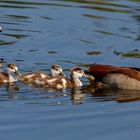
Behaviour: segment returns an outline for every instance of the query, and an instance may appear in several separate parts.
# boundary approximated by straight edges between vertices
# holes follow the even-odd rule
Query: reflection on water
[[[1,70],[5,70],[7,63],[16,63],[22,73],[40,70],[48,72],[51,64],[58,64],[62,66],[66,75],[69,75],[69,69],[76,65],[86,69],[90,64],[95,63],[111,64],[116,65],[136,67],[140,67],[139,59],[140,57],[139,49],[140,33],[140,18],[139,14],[140,4],[139,0],[64,0],[39,0],[0,0],[0,25],[3,29],[3,32],[0,32],[0,58],[4,58],[6,62]],[[0,139],[26,139],[40,139],[40,135],[44,140],[48,137],[53,140],[58,139],[79,139],[83,140],[88,139],[103,139],[108,140],[117,139],[139,139],[139,105],[140,95],[139,91],[134,91],[111,89],[104,89],[96,90],[91,86],[85,86],[79,89],[67,89],[63,90],[45,89],[34,87],[17,82],[15,85],[4,85],[0,87],[0,133],[1,131]],[[84,81],[84,85],[88,85],[88,81]],[[54,130],[58,131],[54,135]]]
[[[120,103],[137,101],[140,100],[140,92],[136,90],[130,90],[112,89],[96,89],[92,86],[94,85],[88,85],[81,88],[78,88],[59,90],[48,88],[47,89],[45,88],[31,85],[24,85],[24,87],[25,89],[25,86],[30,86],[27,88],[31,90],[28,91],[31,91],[31,97],[28,92],[28,94],[24,94],[24,90],[22,86],[23,86],[22,84],[18,85],[14,84],[10,85],[5,85],[0,87],[4,88],[2,89],[7,91],[7,95],[6,93],[3,97],[3,94],[0,95],[0,100],[2,101],[10,99],[24,100],[28,100],[29,99],[29,102],[33,100],[47,99],[51,99],[53,100],[57,98],[62,98],[67,96],[67,100],[68,100],[73,104],[85,104],[91,102],[89,103],[99,102],[114,101]],[[68,103],[68,101],[63,100],[58,103],[64,104]],[[32,90],[36,90],[37,91],[32,91]],[[6,99],[7,98],[9,99]]]

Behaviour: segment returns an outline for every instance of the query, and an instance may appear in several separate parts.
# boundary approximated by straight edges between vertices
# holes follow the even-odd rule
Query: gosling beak
[[[63,71],[61,71],[59,75],[62,76],[66,77],[65,76],[65,75]]]
[[[14,73],[19,76],[21,76],[20,72],[19,72],[17,69]]]
[[[95,79],[92,75],[84,73],[83,76],[84,77],[91,81],[95,81],[93,80]]]

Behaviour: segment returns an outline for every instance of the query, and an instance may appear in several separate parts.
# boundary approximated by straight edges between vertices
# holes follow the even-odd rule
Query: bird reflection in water
[[[92,102],[98,102],[115,101],[119,103],[130,102],[131,102],[140,100],[140,91],[138,90],[124,90],[112,88],[95,89],[92,85],[88,85],[88,86],[83,87],[79,89],[72,89],[71,92],[71,99],[74,104],[81,104],[86,103],[87,97],[88,96],[90,96],[90,100],[92,100]]]
[[[96,91],[91,93],[93,97],[98,97],[99,99],[102,98],[104,102],[105,101],[115,101],[119,103],[128,102],[130,102],[140,100],[140,91],[138,90],[127,90],[115,89],[112,88],[108,89],[102,89],[96,90]]]
[[[20,92],[20,87],[16,85],[14,84],[16,83],[9,83],[5,85],[6,87],[6,89],[8,93],[9,98],[15,99],[19,99],[18,98],[16,94],[19,90]]]
[[[79,88],[73,88],[71,91],[71,99],[74,105],[75,104],[83,104],[85,102],[85,98],[86,94],[82,92],[83,91]]]

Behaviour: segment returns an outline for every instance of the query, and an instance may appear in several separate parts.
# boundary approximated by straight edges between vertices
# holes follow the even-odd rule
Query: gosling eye
[[[78,71],[78,73],[83,73],[83,71]]]
[[[54,69],[57,71],[59,71],[59,69]]]
[[[14,69],[14,67],[9,67],[12,69]]]

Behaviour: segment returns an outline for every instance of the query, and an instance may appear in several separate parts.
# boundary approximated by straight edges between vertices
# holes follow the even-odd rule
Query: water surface
[[[111,64],[116,65],[136,67],[140,67],[139,59],[140,57],[140,50],[139,46],[140,42],[140,0],[39,0],[0,0],[0,26],[2,26],[4,31],[0,35],[0,57],[5,59],[6,63],[3,68],[4,70],[7,63],[14,63],[18,64],[19,68],[22,73],[29,71],[37,71],[35,70],[49,71],[50,66],[55,63],[60,64],[63,68],[66,74],[69,75],[69,69],[76,65],[80,66],[84,69],[87,69],[87,66],[93,63]],[[14,85],[9,87],[6,85],[0,87],[0,139],[4,140],[13,139],[18,139],[22,140],[29,139],[37,140],[41,138],[43,140],[49,139],[56,140],[54,139],[69,140],[73,139],[90,140],[113,140],[118,139],[137,140],[140,136],[140,125],[139,121],[140,113],[140,91],[115,90],[117,89],[93,91],[95,89],[84,87],[81,89],[68,89],[59,91],[39,89],[25,85],[19,82]],[[83,78],[85,86],[88,83]]]

